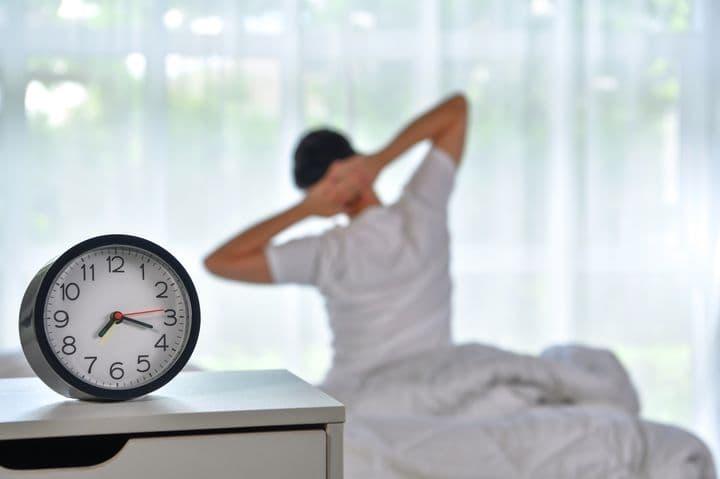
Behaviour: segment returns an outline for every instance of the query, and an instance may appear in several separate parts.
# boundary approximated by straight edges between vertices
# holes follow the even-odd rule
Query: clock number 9
[[[111,364],[109,371],[110,377],[116,380],[117,380],[121,379],[124,375],[124,370],[122,369],[123,363],[121,362],[115,362]]]
[[[54,313],[53,318],[55,322],[55,327],[59,328],[63,328],[67,326],[69,322],[69,315],[66,311],[62,310],[58,310]]]

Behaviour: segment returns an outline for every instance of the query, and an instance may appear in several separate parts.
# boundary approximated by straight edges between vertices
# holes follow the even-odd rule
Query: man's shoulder
[[[398,202],[403,204],[415,211],[416,215],[434,217],[441,213],[441,217],[445,214],[448,202],[455,185],[456,166],[449,154],[436,147],[432,147],[428,152],[418,168],[405,186]]]

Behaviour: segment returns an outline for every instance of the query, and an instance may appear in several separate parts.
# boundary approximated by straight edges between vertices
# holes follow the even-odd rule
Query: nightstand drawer
[[[284,478],[291,479],[320,479],[326,477],[326,432],[322,429],[286,430],[263,432],[230,433],[131,438],[114,457],[98,465],[57,469],[19,470],[10,470],[0,467],[0,477],[11,479],[30,478],[44,479],[127,478],[180,479],[184,478],[215,479],[231,478],[236,479]]]

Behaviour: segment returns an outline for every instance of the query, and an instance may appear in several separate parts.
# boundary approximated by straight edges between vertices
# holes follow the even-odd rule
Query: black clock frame
[[[52,262],[43,277],[35,297],[33,316],[35,338],[45,360],[60,379],[85,394],[79,399],[91,399],[111,401],[119,401],[131,399],[145,395],[162,387],[178,374],[187,363],[194,350],[199,336],[200,322],[200,310],[197,292],[187,271],[173,255],[159,245],[140,237],[123,234],[109,234],[88,239],[72,247]],[[53,352],[45,333],[44,310],[48,292],[57,275],[66,267],[68,262],[91,250],[109,246],[128,246],[147,251],[157,256],[173,269],[185,287],[190,304],[189,331],[187,340],[182,351],[170,368],[149,382],[135,388],[123,389],[107,389],[86,383],[66,369]],[[49,383],[53,389],[58,389]],[[62,394],[68,394],[58,390]]]

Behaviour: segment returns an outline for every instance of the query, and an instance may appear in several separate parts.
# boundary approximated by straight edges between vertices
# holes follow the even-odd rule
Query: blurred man
[[[448,202],[464,147],[468,106],[464,96],[454,95],[413,120],[381,150],[370,154],[357,154],[346,137],[335,131],[319,130],[308,133],[300,141],[294,154],[294,178],[297,186],[305,191],[304,199],[286,210],[240,233],[207,257],[205,265],[214,274],[241,281],[259,283],[296,283],[316,286],[324,297],[334,338],[334,359],[325,383],[329,386],[355,380],[365,373],[394,359],[450,344],[451,282],[449,271],[449,235],[447,223]],[[372,185],[382,169],[415,144],[430,140],[431,148],[395,203],[383,206]],[[347,226],[337,227],[317,236],[309,236],[279,244],[270,244],[273,237],[292,225],[311,216],[328,217],[343,213],[352,219]]]

